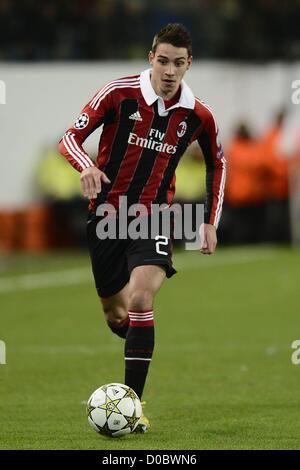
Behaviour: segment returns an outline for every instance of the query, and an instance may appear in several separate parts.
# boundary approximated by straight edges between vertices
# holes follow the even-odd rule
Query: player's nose
[[[167,74],[165,75],[172,76],[175,74],[175,69],[174,65],[170,63],[171,64],[168,64],[167,68],[165,73]]]

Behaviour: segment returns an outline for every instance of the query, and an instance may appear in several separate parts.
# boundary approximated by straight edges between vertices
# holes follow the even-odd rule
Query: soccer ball
[[[119,437],[133,432],[137,426],[142,413],[141,403],[136,393],[129,387],[123,384],[117,383],[111,383],[102,386],[93,392],[87,403],[87,411],[88,421],[95,431],[103,435],[114,437]]]

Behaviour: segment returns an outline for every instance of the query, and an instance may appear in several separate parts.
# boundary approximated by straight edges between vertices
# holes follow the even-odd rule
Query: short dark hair
[[[167,43],[172,45],[175,47],[181,47],[186,48],[188,52],[188,56],[192,56],[192,41],[190,33],[186,27],[179,23],[169,23],[160,30],[154,37],[152,47],[152,52],[155,53],[158,45],[162,43]]]

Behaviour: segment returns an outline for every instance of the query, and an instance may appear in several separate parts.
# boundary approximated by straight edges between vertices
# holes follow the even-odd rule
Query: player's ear
[[[150,65],[154,64],[153,63],[154,53],[151,51],[149,51],[148,58]]]
[[[191,66],[193,61],[193,56],[189,56],[187,61],[188,63],[187,71]]]

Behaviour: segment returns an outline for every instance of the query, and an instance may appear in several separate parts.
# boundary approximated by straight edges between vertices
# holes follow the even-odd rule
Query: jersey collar
[[[156,94],[152,86],[150,78],[150,74],[152,69],[147,69],[140,74],[140,81],[141,91],[144,98],[148,106],[152,105],[156,100],[163,101],[163,99]],[[170,108],[168,110],[178,107],[181,107],[190,109],[194,109],[195,105],[195,98],[191,90],[184,80],[182,80],[181,85],[181,93],[179,101],[174,105]]]

